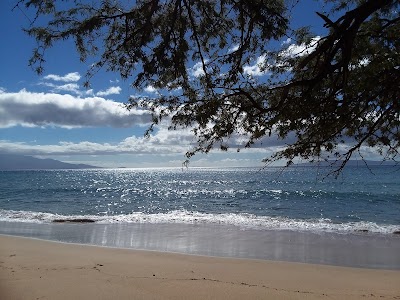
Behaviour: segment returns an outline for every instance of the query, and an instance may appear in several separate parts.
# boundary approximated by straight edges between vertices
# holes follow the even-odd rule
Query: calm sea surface
[[[49,223],[56,219],[88,218],[102,224],[119,223],[221,224],[254,229],[308,231],[349,233],[356,231],[364,231],[389,234],[400,230],[400,172],[397,168],[380,166],[369,169],[362,167],[348,167],[339,178],[325,177],[330,169],[307,167],[296,167],[287,169],[282,172],[278,167],[264,170],[245,168],[215,169],[117,169],[95,170],[29,171],[0,171],[0,221],[11,222]]]

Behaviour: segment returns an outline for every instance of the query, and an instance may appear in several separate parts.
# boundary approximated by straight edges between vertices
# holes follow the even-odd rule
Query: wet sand
[[[224,257],[244,258],[341,266],[400,270],[400,235],[364,233],[349,233],[345,234],[322,232],[300,232],[294,231],[246,229],[230,226],[207,224],[142,224],[138,223],[126,224],[60,224],[54,223],[40,224],[17,222],[0,222],[0,234],[29,237],[63,242],[142,250],[150,250],[188,254]]]
[[[161,252],[111,248],[61,243],[18,237],[0,236],[0,299],[164,299],[400,299],[400,271],[342,267],[295,263],[276,262],[252,259],[223,258],[167,253]]]

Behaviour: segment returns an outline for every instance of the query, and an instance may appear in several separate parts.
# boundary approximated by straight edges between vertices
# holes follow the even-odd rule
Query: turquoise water
[[[246,168],[208,169],[131,169],[32,171],[0,171],[0,221],[19,222],[49,223],[56,219],[89,218],[99,223],[149,223],[220,224],[233,225],[241,228],[341,232],[367,231],[388,234],[400,230],[400,172],[392,167],[377,166],[370,169],[363,167],[348,167],[337,179],[325,176],[329,169],[309,167],[295,167],[284,170],[273,168],[263,170]]]

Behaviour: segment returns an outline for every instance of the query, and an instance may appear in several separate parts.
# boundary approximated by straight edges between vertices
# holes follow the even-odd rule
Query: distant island
[[[52,170],[57,169],[96,169],[101,167],[83,164],[75,164],[67,163],[52,159],[44,159],[36,158],[32,156],[19,155],[15,154],[0,154],[0,171],[23,170],[37,170],[48,169]]]

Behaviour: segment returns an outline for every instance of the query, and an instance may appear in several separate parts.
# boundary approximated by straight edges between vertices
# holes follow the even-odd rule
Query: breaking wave
[[[272,230],[284,230],[303,231],[326,232],[348,233],[355,232],[366,232],[386,234],[400,233],[400,225],[382,224],[378,224],[374,222],[368,222],[364,221],[337,223],[328,218],[310,219],[293,219],[285,217],[281,217],[259,216],[251,214],[239,213],[226,213],[216,214],[182,210],[171,211],[166,213],[158,213],[148,214],[141,212],[136,212],[129,214],[106,216],[108,215],[64,215],[41,212],[26,211],[0,210],[0,221],[7,222],[46,223],[51,223],[55,221],[61,221],[86,220],[101,224],[117,224],[138,223],[161,224],[169,223],[182,224],[214,224],[235,226],[245,229]]]

